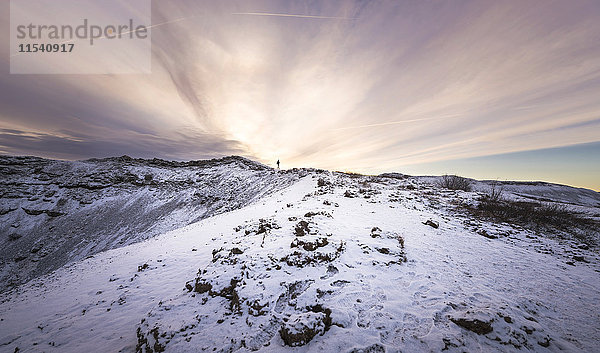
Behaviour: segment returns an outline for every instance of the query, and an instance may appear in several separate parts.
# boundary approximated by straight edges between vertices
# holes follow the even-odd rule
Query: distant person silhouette
[[[277,169],[280,169],[280,162],[281,161],[277,160]]]

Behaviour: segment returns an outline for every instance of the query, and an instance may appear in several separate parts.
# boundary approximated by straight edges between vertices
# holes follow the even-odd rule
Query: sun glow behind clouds
[[[575,21],[574,13],[584,14],[585,6],[575,8],[559,4],[550,10],[540,4],[470,4],[454,10],[431,4],[388,4],[359,8],[350,8],[347,4],[342,8],[329,8],[328,14],[290,16],[301,12],[290,12],[283,19],[280,13],[270,13],[268,18],[238,12],[234,24],[211,27],[210,49],[204,48],[194,63],[201,66],[218,56],[223,61],[215,67],[201,69],[196,78],[207,83],[195,95],[205,97],[204,102],[226,134],[242,142],[260,159],[268,161],[276,156],[293,165],[314,165],[331,168],[342,166],[362,168],[376,164],[382,167],[557,146],[598,140],[597,130],[572,127],[594,121],[599,106],[590,85],[596,90],[599,69],[598,50],[588,39],[599,29],[589,15]],[[232,21],[225,12],[218,22],[222,24]],[[585,58],[572,54],[587,51]]]
[[[137,143],[158,157],[193,159],[236,153],[270,163],[279,158],[285,167],[308,166],[375,173],[386,170],[400,170],[409,165],[599,141],[600,132],[600,45],[600,7],[596,1],[560,2],[535,1],[519,2],[404,2],[330,1],[319,3],[268,1],[173,1],[153,3],[153,75],[19,78],[10,77],[0,85],[5,94],[3,104],[10,107],[2,119],[4,127],[17,123],[25,131],[43,131],[57,138],[69,136],[99,143]],[[14,96],[23,92],[36,95],[36,108]],[[7,138],[0,146],[14,154],[24,148],[11,146]],[[92,153],[70,151],[85,157]],[[81,97],[76,105],[72,101],[74,96]]]

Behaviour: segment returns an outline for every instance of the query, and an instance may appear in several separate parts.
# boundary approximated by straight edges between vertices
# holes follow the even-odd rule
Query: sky
[[[0,3],[1,38],[0,63],[0,154],[31,155],[62,159],[80,159],[121,155],[184,160],[240,155],[271,165],[279,158],[283,168],[310,167],[374,174],[391,171],[413,174],[458,174],[482,179],[541,180],[600,190],[600,1],[555,1],[425,1],[174,1],[152,1],[152,24],[164,24],[152,28],[151,74],[103,75],[11,75],[9,69],[9,2]]]

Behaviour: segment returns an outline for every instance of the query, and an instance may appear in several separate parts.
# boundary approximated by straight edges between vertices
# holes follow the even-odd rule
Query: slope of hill
[[[270,168],[241,157],[231,157],[206,161],[177,162],[135,159],[124,157],[73,162],[55,161],[31,157],[0,157],[0,287],[1,291],[58,268],[71,261],[75,261],[105,250],[120,247],[155,236],[217,214],[239,208],[298,179],[294,173],[278,174]]]
[[[506,194],[515,197],[519,197],[536,201],[547,202],[554,202],[586,207],[600,210],[600,193],[589,189],[580,188],[564,185],[538,181],[531,182],[517,181],[481,180],[468,179],[471,180],[472,186],[475,191],[487,192],[492,186],[498,189],[502,189]],[[434,184],[438,183],[441,177],[433,176],[416,177]]]
[[[38,278],[0,296],[0,350],[27,352],[78,352],[82,351],[161,352],[236,351],[292,352],[398,352],[402,351],[499,352],[505,351],[574,352],[593,352],[600,341],[600,261],[597,249],[597,228],[591,230],[592,241],[585,245],[564,230],[543,229],[477,218],[464,205],[477,204],[480,193],[442,190],[427,180],[403,176],[377,177],[306,171],[299,181],[245,207],[223,213],[140,243],[103,252]],[[591,215],[597,208],[587,207]]]
[[[543,201],[560,202],[568,204],[600,208],[600,194],[592,190],[572,187],[564,185],[542,182],[516,182],[504,181],[499,183],[506,192],[510,192],[520,196],[534,200]],[[478,183],[489,186],[495,181],[483,181]]]

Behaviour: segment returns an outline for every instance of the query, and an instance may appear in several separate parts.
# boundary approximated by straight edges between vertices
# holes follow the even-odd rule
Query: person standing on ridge
[[[280,169],[280,163],[279,158],[276,163],[277,163],[277,169]]]

